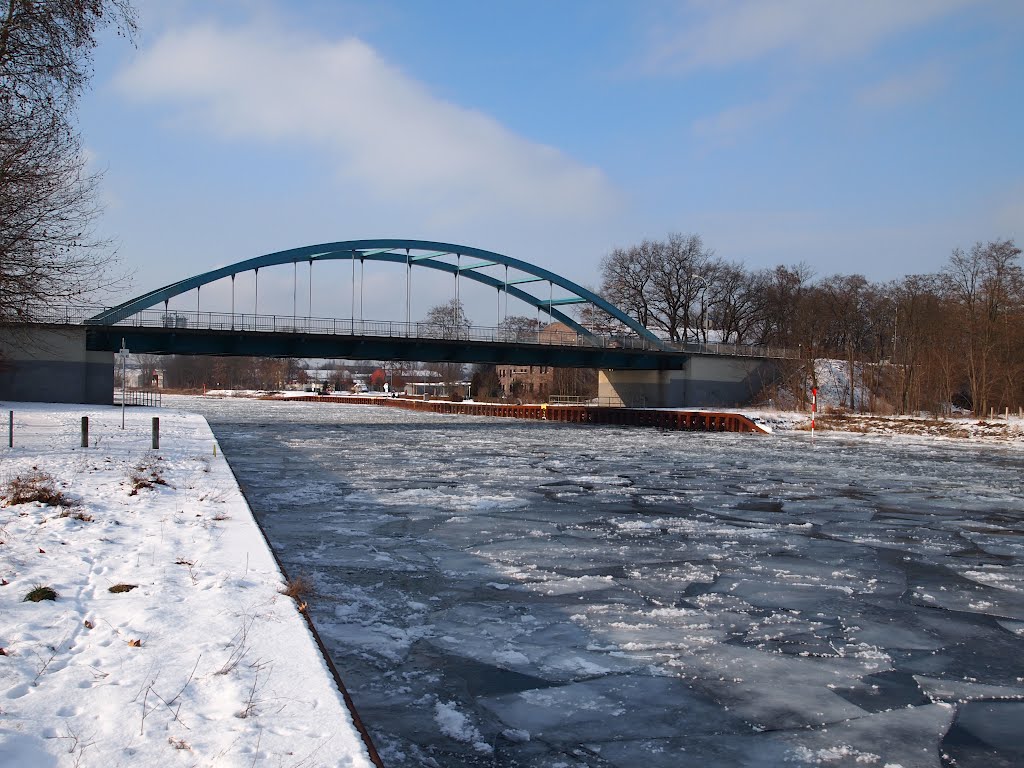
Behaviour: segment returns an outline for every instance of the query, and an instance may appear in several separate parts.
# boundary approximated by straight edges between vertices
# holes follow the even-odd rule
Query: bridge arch
[[[137,313],[167,302],[172,298],[225,278],[233,278],[238,274],[255,270],[258,279],[258,269],[274,266],[333,260],[351,260],[387,262],[407,265],[407,278],[413,266],[435,269],[482,283],[547,313],[554,320],[561,321],[578,333],[588,336],[592,333],[573,318],[555,307],[588,302],[657,346],[663,347],[661,340],[634,319],[593,292],[560,275],[522,260],[475,247],[432,241],[400,239],[366,239],[310,245],[267,254],[232,264],[172,283],[132,299],[89,318],[87,324],[116,324]],[[546,281],[550,286],[548,298],[538,297],[518,286]],[[506,266],[504,279],[479,271],[492,266]],[[554,285],[571,295],[554,299]],[[508,280],[509,268],[524,276]],[[481,260],[462,266],[462,257]]]

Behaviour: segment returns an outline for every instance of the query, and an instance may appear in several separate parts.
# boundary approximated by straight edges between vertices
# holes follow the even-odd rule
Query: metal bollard
[[[89,421],[88,416],[81,416],[81,448],[88,448],[89,442]]]
[[[159,449],[159,417],[152,417],[152,448],[155,450]]]
[[[14,412],[12,409],[9,413],[9,447],[12,448],[14,447]]]

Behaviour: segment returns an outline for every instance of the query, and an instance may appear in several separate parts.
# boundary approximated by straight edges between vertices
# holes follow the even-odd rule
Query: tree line
[[[954,249],[941,269],[931,274],[911,275],[889,282],[874,282],[859,274],[835,274],[818,279],[806,263],[753,270],[716,256],[698,235],[670,234],[667,239],[614,250],[601,261],[601,294],[649,328],[660,331],[669,340],[682,343],[715,341],[783,347],[793,350],[795,359],[784,367],[785,386],[802,398],[815,383],[812,359],[839,358],[848,362],[851,385],[846,404],[849,409],[942,412],[955,405],[980,414],[1024,404],[1024,273],[1020,264],[1021,251],[1012,240],[997,240]],[[601,330],[616,331],[610,318],[590,309],[583,319]],[[855,400],[858,379],[871,394],[872,403]]]

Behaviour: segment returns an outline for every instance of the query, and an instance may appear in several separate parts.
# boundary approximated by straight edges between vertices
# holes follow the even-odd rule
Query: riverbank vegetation
[[[796,354],[784,367],[783,388],[799,397],[802,408],[816,383],[814,359],[835,358],[846,360],[848,388],[842,406],[851,411],[943,413],[957,407],[982,415],[1024,405],[1024,276],[1020,261],[1021,251],[1012,240],[995,240],[953,250],[943,267],[933,274],[912,275],[886,282],[873,282],[859,274],[838,274],[817,278],[808,264],[753,270],[716,256],[698,235],[671,234],[665,239],[614,250],[602,262],[602,295],[640,321],[676,342],[719,342],[787,347]],[[614,329],[608,319],[591,312],[588,321],[609,331]]]

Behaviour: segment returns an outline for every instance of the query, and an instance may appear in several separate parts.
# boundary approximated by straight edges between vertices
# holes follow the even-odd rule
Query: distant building
[[[552,394],[563,394],[554,391],[557,368],[552,366],[506,365],[497,365],[496,372],[503,396],[508,397],[528,397],[532,399],[545,399]],[[562,322],[553,322],[539,332],[539,342],[544,343],[559,343],[562,336],[567,343],[574,343],[577,337],[577,332]]]

